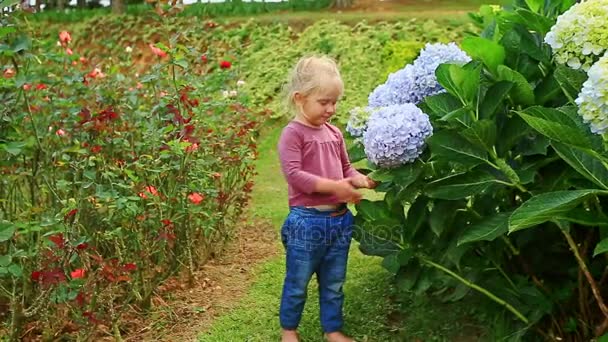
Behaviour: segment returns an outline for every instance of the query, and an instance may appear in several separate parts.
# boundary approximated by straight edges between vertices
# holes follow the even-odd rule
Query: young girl
[[[342,134],[339,129],[327,122],[336,113],[336,105],[343,92],[344,85],[335,62],[327,57],[306,57],[299,61],[292,72],[287,88],[288,101],[296,116],[283,130],[278,145],[279,155],[283,173],[287,181],[290,212],[282,228],[281,235],[286,251],[286,273],[280,307],[280,321],[282,329],[282,341],[299,341],[297,332],[307,295],[307,286],[314,272],[319,285],[320,319],[325,338],[331,342],[354,341],[341,332],[343,326],[342,309],[344,296],[342,287],[344,283],[349,249],[352,235],[353,215],[346,207],[346,203],[360,201],[361,195],[355,188],[372,188],[376,185],[372,180],[356,171],[350,164]]]

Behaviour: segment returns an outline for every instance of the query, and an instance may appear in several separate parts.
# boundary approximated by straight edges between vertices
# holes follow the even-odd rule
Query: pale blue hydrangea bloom
[[[369,161],[378,166],[386,168],[396,167],[413,161],[421,155],[425,146],[425,140],[432,135],[433,130],[428,116],[412,103],[376,108],[367,122],[367,129],[363,135],[363,143],[366,155]]]
[[[608,128],[608,54],[606,54],[588,70],[588,79],[583,85],[583,87],[576,101],[579,106],[578,114],[582,117],[584,122],[589,124],[592,132],[598,134],[603,134],[607,132]]]
[[[370,107],[382,107],[396,104],[411,103],[418,104],[426,97],[440,93],[444,91],[437,81],[435,71],[440,64],[447,63],[465,64],[472,59],[454,43],[445,44],[439,43],[434,44],[426,44],[413,64],[409,64],[394,73],[390,74],[386,82],[380,85],[369,95],[368,102]]]
[[[419,55],[413,63],[414,66],[418,69],[423,70],[424,74],[431,74],[434,76],[435,71],[439,65],[444,63],[465,64],[471,61],[471,58],[453,42],[447,44],[437,43],[433,44],[427,43],[425,47],[421,51]]]
[[[346,131],[353,137],[357,138],[361,137],[367,128],[367,123],[368,119],[371,114],[371,108],[355,107],[349,111],[350,116],[346,127]]]
[[[591,0],[576,4],[563,14],[559,16],[556,23],[545,37],[545,42],[552,47],[557,62],[561,64],[565,64],[574,69],[579,69],[588,70],[591,66],[604,52],[608,47],[608,0]]]

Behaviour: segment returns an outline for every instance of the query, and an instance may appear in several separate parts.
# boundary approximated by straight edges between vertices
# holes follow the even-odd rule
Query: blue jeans
[[[327,333],[341,330],[343,325],[342,308],[344,299],[343,286],[345,279],[349,249],[351,241],[354,218],[350,211],[338,216],[331,213],[303,207],[292,207],[281,230],[282,241],[286,251],[286,274],[283,289],[280,308],[280,324],[283,329],[295,330],[299,325],[307,295],[307,287],[313,273],[316,273],[319,286],[320,318],[323,331]]]

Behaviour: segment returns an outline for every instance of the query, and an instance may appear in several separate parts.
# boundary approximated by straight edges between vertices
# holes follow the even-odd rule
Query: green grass
[[[287,186],[281,172],[277,150],[277,144],[281,131],[281,123],[270,123],[263,133],[263,137],[259,143],[259,158],[256,162],[256,169],[258,173],[255,180],[255,186],[252,193],[251,207],[253,208],[252,214],[259,218],[270,219],[274,227],[280,227],[288,211],[287,192]]]
[[[257,280],[249,292],[236,309],[213,323],[211,330],[198,336],[200,341],[215,341],[219,342],[236,341],[277,341],[280,336],[278,313],[285,264],[283,257],[278,257],[261,266],[257,271]],[[345,287],[345,305],[344,309],[345,331],[362,341],[394,341],[396,336],[386,325],[386,314],[390,306],[386,293],[387,285],[390,281],[390,275],[380,267],[378,260],[364,256],[353,247],[349,262],[348,277]],[[313,278],[299,331],[304,341],[322,341],[318,310],[319,311],[317,287]]]

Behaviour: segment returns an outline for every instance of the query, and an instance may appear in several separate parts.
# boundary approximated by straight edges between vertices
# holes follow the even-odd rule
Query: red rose
[[[77,279],[84,278],[85,276],[85,270],[83,269],[76,269],[76,270],[71,272],[71,275],[72,279]]]
[[[198,193],[193,193],[189,195],[188,194],[188,199],[194,204],[199,204],[204,198],[205,197]]]

